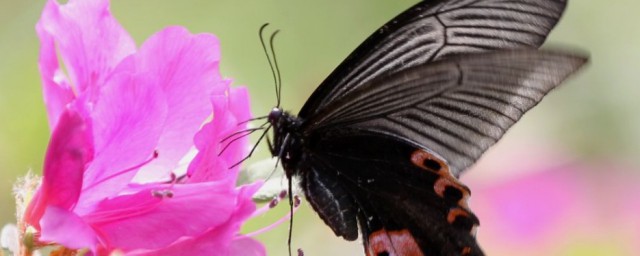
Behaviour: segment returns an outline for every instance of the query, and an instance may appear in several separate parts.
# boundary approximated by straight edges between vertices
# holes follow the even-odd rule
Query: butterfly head
[[[283,111],[281,108],[276,107],[271,110],[268,116],[268,121],[271,125],[273,129],[273,144],[269,146],[272,155],[280,158],[286,170],[291,170],[286,173],[290,176],[293,169],[287,167],[294,167],[289,163],[296,163],[300,152],[299,148],[302,142],[302,136],[299,131],[300,130],[301,120],[297,117]]]
[[[281,108],[275,107],[271,110],[271,111],[268,116],[268,119],[269,123],[275,126],[282,117],[284,114],[283,110]]]
[[[268,122],[273,126],[275,134],[285,135],[289,133],[295,132],[299,129],[301,122],[299,118],[288,113],[284,111],[278,107],[274,107],[271,111],[268,116]]]

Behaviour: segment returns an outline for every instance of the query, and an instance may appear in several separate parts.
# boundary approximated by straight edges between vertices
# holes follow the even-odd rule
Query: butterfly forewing
[[[537,104],[542,97],[585,63],[586,58],[580,55],[532,50],[514,50],[506,51],[465,55],[415,67],[375,79],[344,98],[332,103],[331,107],[308,120],[306,130],[318,133],[325,133],[330,130],[350,127],[394,136],[419,146],[427,147],[446,159],[450,163],[453,174],[457,175],[476,160],[486,149],[492,145],[528,110]]]
[[[329,106],[334,101],[343,97],[367,82],[383,74],[387,74],[440,59],[448,56],[501,49],[522,48],[537,48],[543,43],[550,30],[555,26],[565,7],[566,0],[521,0],[517,1],[497,0],[467,0],[465,1],[422,1],[387,23],[364,42],[339,66],[329,76],[316,90],[300,111],[299,116],[303,118],[309,117]]]

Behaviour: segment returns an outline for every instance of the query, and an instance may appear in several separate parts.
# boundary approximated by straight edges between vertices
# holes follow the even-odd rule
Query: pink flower
[[[633,255],[638,249],[638,239],[640,235],[640,222],[637,217],[640,204],[638,184],[640,180],[636,167],[626,164],[618,159],[613,161],[594,158],[585,161],[560,150],[558,145],[551,146],[541,145],[538,141],[524,147],[499,145],[463,178],[472,189],[471,207],[482,221],[477,236],[486,253],[492,255]],[[519,140],[520,146],[526,144]]]
[[[247,139],[237,140],[223,152],[221,140],[230,134],[245,128],[237,123],[250,118],[247,89],[229,87],[231,82],[222,78],[218,70],[220,56],[218,39],[208,34],[191,34],[181,27],[169,27],[150,37],[137,50],[132,39],[109,12],[109,0],[71,0],[65,5],[49,0],[36,27],[41,43],[39,64],[42,75],[44,96],[52,134],[45,159],[42,184],[25,212],[23,229],[35,229],[39,245],[54,243],[69,249],[87,248],[93,253],[103,255],[117,250],[126,254],[224,255],[234,253],[245,255],[265,255],[263,246],[254,240],[239,234],[239,228],[256,210],[251,198],[261,183],[235,187],[239,168],[228,169],[246,154]],[[65,73],[58,60],[64,63]],[[212,115],[213,119],[202,126]]]

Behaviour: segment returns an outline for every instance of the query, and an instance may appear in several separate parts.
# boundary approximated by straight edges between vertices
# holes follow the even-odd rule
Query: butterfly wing
[[[299,113],[306,148],[297,173],[303,175],[301,184],[311,205],[335,234],[351,241],[357,239],[358,221],[368,255],[483,255],[474,238],[474,229],[480,223],[465,203],[471,192],[457,180],[458,175],[501,137],[507,129],[548,92],[584,63],[585,58],[569,54],[533,51],[529,50],[475,54],[499,49],[538,48],[561,16],[566,4],[565,0],[480,0],[438,1],[421,1],[385,25],[359,46],[315,91]]]
[[[368,132],[359,132],[353,133],[346,132],[325,137],[321,140],[314,156],[314,163],[304,182],[304,188],[310,203],[336,234],[348,240],[354,240],[357,236],[356,214],[362,231],[366,255],[483,255],[475,240],[475,228],[479,223],[477,218],[470,210],[467,203],[470,194],[469,189],[458,181],[451,173],[445,160],[426,149],[417,147],[394,137]]]
[[[420,2],[387,23],[367,39],[335,69],[315,91],[297,115],[302,118],[310,117],[321,111],[332,102],[346,95],[371,80],[383,74],[388,74],[454,55],[500,49],[523,48],[537,48],[543,43],[551,29],[555,26],[566,6],[566,0],[470,0],[452,1],[434,0]]]
[[[348,240],[356,240],[359,219],[367,255],[483,255],[474,238],[475,228],[479,222],[466,203],[471,191],[457,180],[459,173],[472,163],[527,111],[541,100],[543,96],[584,64],[587,58],[574,54],[528,50],[511,50],[453,57],[376,78],[339,100],[303,124],[308,153],[300,167],[303,178],[302,186],[313,208],[334,232]]]
[[[474,162],[486,149],[492,145],[528,110],[537,104],[544,96],[585,63],[586,57],[566,53],[531,50],[506,51],[466,55],[426,64],[381,77],[361,86],[357,90],[334,102],[322,112],[305,121],[304,130],[308,133],[329,134],[349,128],[394,136],[420,147],[426,147],[447,160],[450,165],[452,173],[457,177],[459,173]]]

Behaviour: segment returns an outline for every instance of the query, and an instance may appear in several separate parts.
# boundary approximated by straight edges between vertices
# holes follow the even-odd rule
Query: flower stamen
[[[301,200],[299,196],[298,195],[294,195],[294,207],[296,207],[296,208],[301,204]]]
[[[274,228],[287,221],[291,218],[292,215],[296,213],[299,208],[299,207],[301,200],[299,196],[295,194],[294,199],[294,203],[293,214],[287,212],[283,217],[271,224],[267,226],[250,233],[247,233],[246,236],[251,237],[255,236],[268,231]],[[263,211],[264,207],[257,211],[255,212],[257,213]],[[270,208],[268,206],[272,204],[270,203],[267,207],[267,210],[272,208]],[[275,197],[274,200],[276,199]],[[254,216],[256,215],[255,213]]]
[[[156,197],[157,198],[172,198],[174,195],[173,191],[169,189],[166,189],[162,190],[152,190],[151,192],[152,196]]]
[[[85,191],[89,190],[106,181],[114,178],[123,174],[133,171],[135,171],[151,162],[152,161],[158,158],[159,154],[157,150],[154,150],[152,157],[146,160],[141,163],[129,168],[123,170],[112,174],[92,184],[83,190],[85,190]]]
[[[280,201],[286,197],[288,193],[286,189],[283,189],[278,195],[278,196],[273,198],[268,204],[255,211],[252,215],[251,218],[262,215],[267,212],[271,209],[276,207]]]
[[[278,204],[280,200],[276,197],[274,197],[270,202],[268,205],[269,210],[270,209],[275,208]]]

